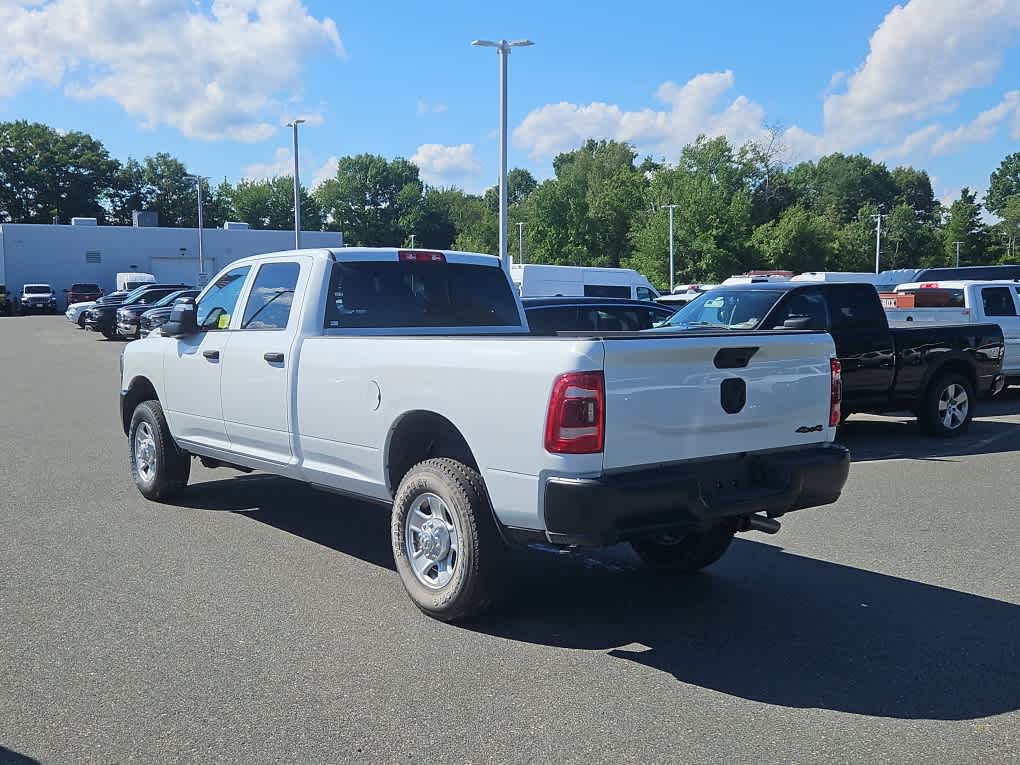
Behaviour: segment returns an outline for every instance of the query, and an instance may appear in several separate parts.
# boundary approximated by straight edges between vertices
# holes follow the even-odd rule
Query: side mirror
[[[783,323],[783,329],[800,330],[804,330],[811,329],[811,321],[810,317],[805,317],[794,317],[786,319]]]
[[[162,335],[168,337],[188,337],[198,333],[197,317],[195,299],[190,297],[176,299],[174,303],[170,317],[160,329]]]

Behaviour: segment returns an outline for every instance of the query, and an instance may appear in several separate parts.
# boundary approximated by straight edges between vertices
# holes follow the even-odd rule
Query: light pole
[[[197,198],[198,230],[199,277],[199,281],[203,281],[207,276],[205,273],[204,258],[203,217],[202,182],[205,178],[201,176],[190,175],[185,177],[196,182]],[[197,285],[204,287],[204,283]]]
[[[507,62],[511,48],[530,46],[535,43],[526,39],[510,41],[502,40],[497,41],[483,40],[474,40],[471,44],[475,46],[496,48],[499,58],[499,142],[500,146],[499,167],[499,255],[504,269],[509,273],[509,266],[507,242],[508,213],[507,208]]]
[[[669,226],[669,290],[672,296],[675,286],[675,272],[674,249],[674,209],[678,206],[675,204],[670,204],[665,206],[668,210]]]
[[[524,222],[518,222],[517,224],[519,235],[519,258],[522,265],[524,264]]]
[[[294,219],[295,241],[295,249],[301,249],[300,238],[301,227],[300,216],[300,192],[299,169],[298,136],[298,126],[304,123],[305,119],[294,119],[291,123],[287,123],[287,127],[292,127],[293,131],[293,157],[294,165],[293,174],[294,196]]]
[[[411,233],[413,234],[410,234],[410,246],[412,250],[414,249],[415,245],[415,234]]]
[[[876,220],[876,237],[875,260],[875,272],[876,274],[880,272],[880,251],[881,229],[881,222],[884,215],[879,213],[871,216]]]
[[[959,241],[955,241],[955,267],[959,268],[960,264],[960,247],[963,242]]]

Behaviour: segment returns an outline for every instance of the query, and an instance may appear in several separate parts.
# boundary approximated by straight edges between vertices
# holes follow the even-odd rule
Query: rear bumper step
[[[831,444],[760,454],[737,455],[593,479],[551,478],[546,486],[544,508],[547,539],[556,544],[600,546],[667,530],[704,528],[724,519],[746,517],[747,528],[775,534],[779,526],[768,521],[791,511],[833,503],[838,499],[849,473],[849,452],[845,447]]]

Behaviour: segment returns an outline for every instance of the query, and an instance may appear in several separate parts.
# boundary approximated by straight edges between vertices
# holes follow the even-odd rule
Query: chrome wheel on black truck
[[[950,373],[940,376],[929,386],[920,418],[920,422],[925,431],[932,435],[942,437],[957,437],[968,429],[973,416],[975,398],[972,385],[965,376]]]

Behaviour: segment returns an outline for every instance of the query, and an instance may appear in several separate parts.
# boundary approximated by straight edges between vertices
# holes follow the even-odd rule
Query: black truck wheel
[[[949,373],[937,377],[927,390],[923,406],[919,413],[919,421],[922,427],[929,435],[947,438],[958,437],[969,428],[974,413],[975,397],[972,385],[966,377],[958,374]]]
[[[494,520],[478,472],[459,462],[445,457],[423,461],[412,468],[401,481],[394,500],[391,525],[391,540],[395,564],[405,589],[416,606],[430,617],[449,622],[476,616],[491,603],[495,582],[503,565],[505,549]]]
[[[135,408],[129,430],[129,454],[131,475],[142,495],[149,499],[159,501],[167,500],[186,486],[190,473],[190,456],[179,448],[171,435],[160,403],[154,399],[141,403]]]
[[[633,550],[648,568],[659,571],[685,574],[694,573],[718,561],[728,549],[736,531],[736,524],[733,520],[719,523],[707,530],[691,532],[674,536],[668,535],[647,539],[634,540],[630,543]]]

